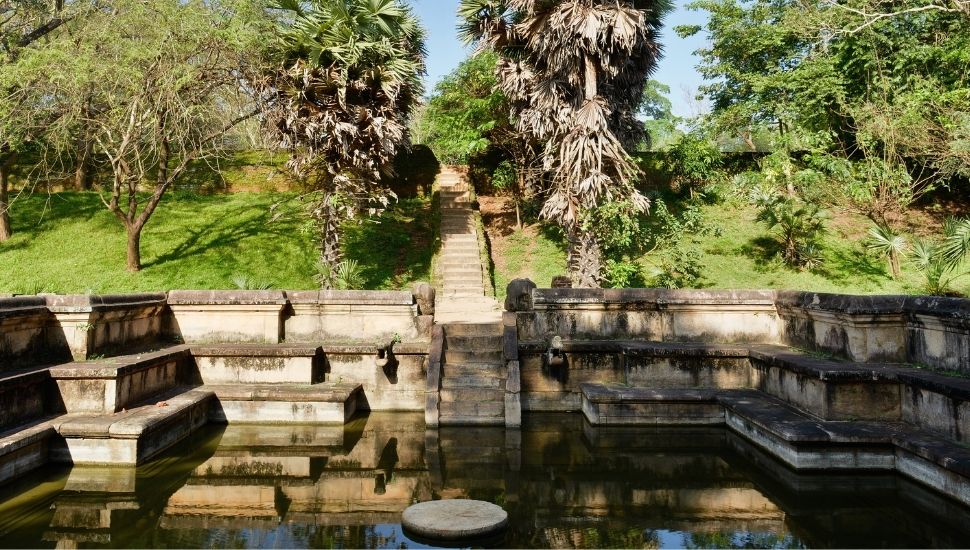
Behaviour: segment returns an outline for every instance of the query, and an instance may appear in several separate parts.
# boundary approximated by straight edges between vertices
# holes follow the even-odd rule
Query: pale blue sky
[[[685,0],[676,0],[677,9],[668,16],[665,22],[662,41],[665,54],[652,77],[670,86],[675,115],[686,116],[696,114],[697,107],[688,99],[702,80],[695,68],[698,59],[692,53],[704,44],[700,36],[682,40],[672,30],[673,26],[683,24],[702,24],[705,16],[697,12],[689,12],[683,8]],[[427,85],[429,92],[440,78],[455,68],[468,52],[456,37],[456,11],[458,0],[410,0],[429,33],[427,47],[429,52]]]

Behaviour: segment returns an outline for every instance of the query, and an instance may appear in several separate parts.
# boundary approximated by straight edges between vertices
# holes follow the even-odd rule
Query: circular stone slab
[[[425,538],[437,540],[452,540],[485,537],[492,535],[506,528],[508,524],[508,513],[499,506],[486,502],[474,500],[455,499],[424,502],[410,506],[402,513],[402,526],[413,533]]]

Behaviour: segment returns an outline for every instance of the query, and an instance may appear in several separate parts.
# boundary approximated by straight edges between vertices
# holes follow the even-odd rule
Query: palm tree
[[[288,166],[306,181],[314,196],[311,214],[319,226],[321,263],[335,270],[341,259],[340,224],[367,206],[386,206],[394,194],[380,185],[381,175],[389,173],[397,151],[408,143],[407,120],[422,91],[421,78],[424,72],[424,31],[403,0],[279,0],[276,7],[283,13],[277,53],[277,67],[263,78],[260,87],[266,107],[264,121],[291,154]]]
[[[501,56],[497,70],[501,87],[510,100],[519,131],[547,144],[544,153],[548,187],[542,215],[563,225],[569,238],[569,268],[575,283],[582,287],[599,287],[603,263],[596,228],[586,220],[585,213],[606,202],[628,200],[638,209],[645,210],[650,204],[633,186],[639,172],[626,153],[643,139],[644,124],[635,119],[646,81],[661,54],[657,41],[661,20],[671,7],[669,0],[461,0],[459,10],[460,34],[467,42],[495,50]]]

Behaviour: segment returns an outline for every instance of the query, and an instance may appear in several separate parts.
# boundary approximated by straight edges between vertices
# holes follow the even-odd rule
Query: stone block
[[[131,294],[127,295],[53,295],[45,297],[46,303],[54,318],[48,333],[48,344],[55,347],[67,346],[75,360],[82,360],[98,355],[114,355],[165,340],[166,294]]]
[[[168,303],[173,319],[173,332],[186,343],[279,343],[283,337],[283,324],[282,315],[287,303],[283,291],[241,291],[171,291],[168,295]]]
[[[292,291],[287,293],[292,312],[285,320],[284,329],[286,341],[291,343],[335,341],[339,342],[360,341],[374,342],[388,340],[396,336],[405,340],[413,340],[419,336],[418,318],[419,312],[415,297],[409,292],[381,291],[335,291],[301,292]]]

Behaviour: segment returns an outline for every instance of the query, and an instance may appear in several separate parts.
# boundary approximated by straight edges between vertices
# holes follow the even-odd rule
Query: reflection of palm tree
[[[397,451],[398,441],[396,437],[392,437],[388,441],[385,446],[378,461],[378,469],[386,470],[385,471],[389,483],[391,481],[393,470],[399,459]]]
[[[379,458],[377,465],[377,470],[384,470],[384,474],[379,474],[377,479],[380,490],[377,494],[383,494],[383,485],[387,483],[391,483],[393,479],[393,471],[399,459],[397,451],[398,442],[396,437],[392,437],[387,442]]]

